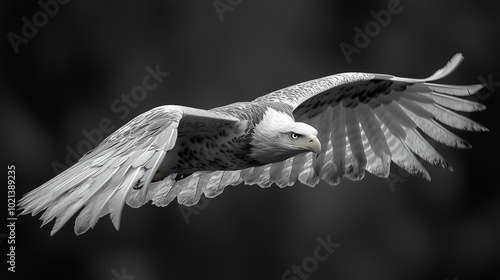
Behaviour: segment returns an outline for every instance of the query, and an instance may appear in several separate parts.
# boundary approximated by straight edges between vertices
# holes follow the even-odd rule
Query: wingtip
[[[465,58],[462,53],[457,53],[452,56],[452,57],[445,67],[445,68],[450,66],[455,68],[459,66]]]
[[[112,223],[117,231],[119,231],[120,227],[121,217],[121,213],[119,212],[115,213],[111,213],[110,216]],[[113,215],[114,214],[116,215]]]
[[[442,78],[448,75],[454,71],[461,64],[464,59],[464,56],[460,53],[456,53],[449,61],[446,65],[438,70],[432,75],[424,80],[429,81],[437,80]]]
[[[419,171],[418,175],[423,178],[427,180],[427,181],[431,181],[431,177],[427,170],[424,167],[423,169]]]
[[[460,53],[455,53],[451,60],[456,59],[458,59],[463,60],[464,58],[463,54],[459,52]]]
[[[24,215],[28,214],[29,212],[26,208],[20,207],[18,207],[18,212],[20,212],[18,215],[18,217]]]
[[[89,228],[93,228],[93,226],[91,227],[85,226],[76,222],[74,227],[74,231],[75,235],[79,236],[80,235],[84,234]]]
[[[471,85],[468,90],[469,90],[469,95],[473,95],[475,94],[485,87],[487,85],[481,84],[474,84],[476,85]]]
[[[391,75],[378,74],[374,74],[378,77],[396,81],[411,83],[424,83],[441,79],[447,76],[453,72],[461,63],[464,59],[464,56],[460,53],[455,53],[445,66],[436,71],[435,73],[428,77],[423,79],[406,78],[393,76],[389,77]]]
[[[440,163],[440,166],[444,169],[449,170],[451,172],[455,171],[454,170],[451,164],[447,161],[444,161]]]
[[[472,149],[472,145],[468,142],[464,140],[463,139],[461,143],[459,144],[463,145],[458,147],[458,148],[467,149]]]

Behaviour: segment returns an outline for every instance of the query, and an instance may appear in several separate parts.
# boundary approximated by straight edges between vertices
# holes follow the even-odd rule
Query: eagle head
[[[252,145],[250,156],[251,157],[264,164],[277,162],[285,160],[289,158],[305,152],[315,152],[318,156],[321,151],[321,144],[317,137],[317,130],[313,127],[305,123],[295,121],[291,115],[276,110],[272,108],[268,108],[260,122],[255,125],[254,132],[250,144]]]

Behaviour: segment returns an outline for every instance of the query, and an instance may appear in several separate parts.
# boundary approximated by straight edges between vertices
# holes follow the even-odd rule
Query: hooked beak
[[[309,137],[309,141],[305,148],[316,153],[316,158],[318,157],[321,151],[321,144],[319,140],[316,136],[312,135],[310,136]]]

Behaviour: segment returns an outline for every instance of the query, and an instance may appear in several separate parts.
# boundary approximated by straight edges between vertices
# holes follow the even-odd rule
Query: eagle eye
[[[300,136],[301,135],[293,132],[292,132],[288,135],[290,135],[290,139],[295,140],[297,140]]]

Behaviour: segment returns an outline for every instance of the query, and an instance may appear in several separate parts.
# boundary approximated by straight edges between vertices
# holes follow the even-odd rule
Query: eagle
[[[36,215],[45,209],[41,216],[42,226],[55,219],[51,235],[55,234],[73,216],[80,211],[75,221],[74,233],[79,235],[94,227],[99,218],[109,214],[114,226],[118,231],[124,204],[137,208],[151,201],[156,206],[166,206],[175,199],[182,205],[191,206],[198,202],[202,194],[209,198],[220,195],[226,186],[244,183],[265,188],[274,184],[281,188],[292,185],[297,181],[312,187],[323,181],[334,186],[343,179],[362,180],[366,171],[379,177],[388,178],[392,161],[408,172],[431,180],[421,161],[425,161],[452,171],[451,165],[439,154],[429,139],[456,148],[471,148],[470,144],[448,130],[451,128],[472,131],[487,131],[487,128],[457,112],[483,111],[484,105],[461,97],[473,95],[484,85],[452,85],[431,83],[448,75],[456,69],[464,58],[457,53],[445,66],[426,79],[404,78],[385,74],[363,73],[342,73],[304,82],[275,91],[249,102],[240,102],[207,110],[175,105],[160,106],[139,115],[107,137],[95,148],[87,153],[75,164],[46,183],[26,194],[18,203],[22,213]]]

